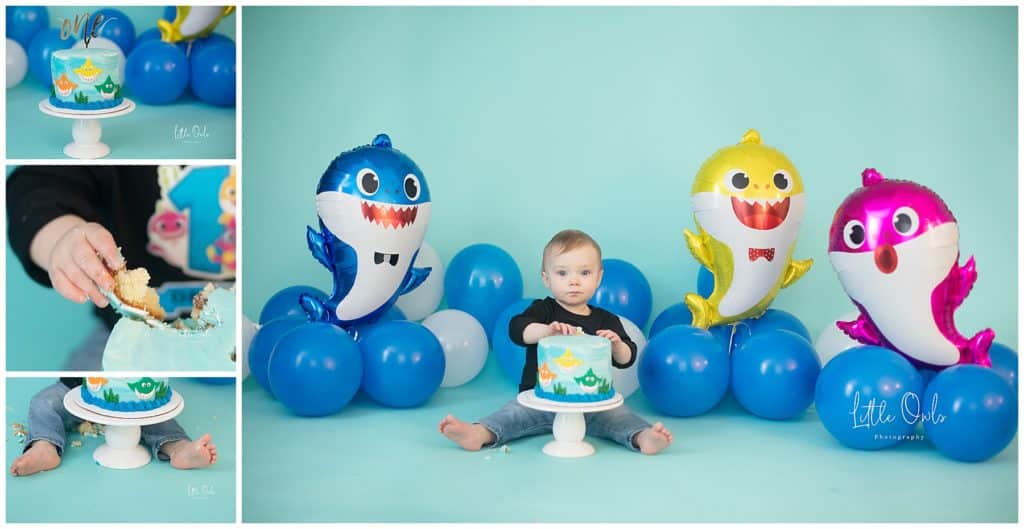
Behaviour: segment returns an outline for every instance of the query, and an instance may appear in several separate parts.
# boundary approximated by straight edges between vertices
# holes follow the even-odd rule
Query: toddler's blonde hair
[[[569,229],[561,231],[554,235],[544,248],[542,260],[542,271],[546,269],[549,257],[559,255],[577,248],[588,245],[594,248],[597,251],[599,262],[602,258],[602,254],[601,249],[597,242],[590,236],[582,231],[574,229]]]

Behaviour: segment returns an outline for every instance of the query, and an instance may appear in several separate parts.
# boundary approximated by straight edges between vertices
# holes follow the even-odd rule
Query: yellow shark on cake
[[[722,148],[705,161],[695,177],[691,193],[692,206],[699,233],[684,230],[687,245],[695,258],[714,275],[714,290],[707,299],[693,292],[684,297],[693,317],[692,326],[701,328],[730,323],[763,314],[780,289],[792,285],[812,266],[812,259],[793,261],[792,254],[805,209],[805,198],[802,180],[794,165],[782,152],[762,144],[760,134],[751,128],[743,137],[739,144]]]
[[[162,19],[156,21],[163,41],[173,43],[209,36],[220,21],[234,11],[235,6],[176,6],[175,20],[169,21]]]

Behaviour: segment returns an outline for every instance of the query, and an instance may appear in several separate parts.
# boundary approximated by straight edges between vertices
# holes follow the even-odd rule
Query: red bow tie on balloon
[[[760,258],[764,258],[769,262],[773,260],[775,253],[775,248],[748,248],[748,257],[750,261],[754,261]]]

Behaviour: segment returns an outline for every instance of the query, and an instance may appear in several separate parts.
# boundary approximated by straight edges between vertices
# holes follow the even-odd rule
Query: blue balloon
[[[811,344],[812,339],[806,326],[795,316],[785,311],[776,309],[768,309],[760,318],[750,318],[736,323],[736,330],[733,340],[733,351],[742,346],[744,342],[759,333],[774,329],[782,329],[791,331],[801,336]]]
[[[650,285],[640,270],[633,265],[623,260],[617,259],[604,259],[602,280],[595,293],[591,303],[596,306],[628,319],[642,329],[647,325],[652,309],[652,293]]]
[[[268,371],[268,376],[272,394],[295,415],[317,417],[335,413],[346,406],[358,390],[363,373],[362,357],[359,348],[349,334],[332,324],[320,322],[305,322],[286,333],[281,337],[271,356]]]
[[[134,46],[137,46],[145,42],[153,40],[161,41],[161,34],[159,28],[153,27],[142,32],[137,35],[134,41]]]
[[[707,331],[689,326],[680,325],[666,328],[648,343],[641,358],[638,374],[640,388],[656,409],[668,415],[682,417],[699,415],[708,411],[720,402],[728,389],[730,374],[730,361],[720,343]]]
[[[416,407],[425,403],[439,388],[445,372],[445,359],[442,347],[432,332],[418,323],[406,321],[391,321],[377,324],[369,329],[362,337],[358,344],[363,356],[364,374],[361,388],[373,399],[383,405],[398,408]]]
[[[714,287],[714,275],[705,267],[701,266],[698,273],[697,284],[697,293],[704,298],[708,298],[713,293]]]
[[[381,316],[380,321],[386,321],[407,320],[407,318],[401,309],[395,305],[393,305]]]
[[[364,321],[351,324],[347,327],[350,333],[356,338],[357,343],[361,341],[363,336],[371,329],[384,322],[391,321],[398,321],[407,320],[404,314],[397,306],[393,305],[377,319],[371,322]]]
[[[96,15],[103,15],[103,20],[97,32],[99,37],[107,38],[117,44],[124,54],[129,54],[133,47],[135,42],[135,28],[130,18],[124,13],[118,10],[107,8],[98,11],[92,15],[92,20],[96,20]]]
[[[830,360],[821,371],[815,389],[815,404],[818,415],[826,429],[841,443],[852,448],[868,450],[880,449],[899,443],[912,433],[918,420],[922,394],[924,390],[922,377],[905,357],[889,349],[871,346],[860,346],[848,350]]]
[[[259,324],[265,324],[278,318],[287,317],[289,318],[296,317],[306,318],[308,316],[299,303],[299,296],[302,294],[308,294],[326,297],[326,294],[314,287],[306,285],[299,285],[286,288],[275,293],[265,304],[259,316]]]
[[[802,413],[814,400],[815,384],[821,368],[813,346],[796,333],[781,329],[774,329],[758,333],[733,352],[731,358],[731,384],[734,395],[741,406],[759,417],[775,420],[790,419]]]
[[[1018,391],[1018,357],[1017,353],[1005,345],[998,343],[993,343],[990,348],[989,352],[991,363],[991,368],[1006,379],[1010,384],[1015,393]]]
[[[144,103],[152,105],[160,105],[170,103],[178,99],[184,92],[189,82],[189,64],[184,52],[175,45],[155,40],[148,40],[136,46],[128,55],[125,70],[125,84],[132,95]]]
[[[978,365],[963,364],[950,367],[939,373],[927,387],[922,405],[926,415],[922,417],[926,435],[942,454],[959,461],[976,462],[987,460],[1001,452],[1013,439],[1017,430],[1017,397],[1009,382],[994,370]]]
[[[171,22],[175,20],[177,13],[177,6],[165,6],[161,19]]]
[[[526,348],[513,343],[509,334],[509,325],[512,318],[526,310],[533,301],[528,299],[522,299],[513,303],[504,309],[498,317],[491,332],[491,348],[506,379],[518,385],[521,380],[526,361]]]
[[[496,319],[504,308],[523,297],[523,280],[518,266],[512,256],[497,246],[490,244],[474,244],[463,249],[454,256],[449,264],[444,277],[444,290],[448,308],[461,310],[475,317],[485,329],[493,329]]]
[[[7,6],[6,11],[6,37],[18,42],[27,51],[36,34],[49,26],[49,15],[46,7],[38,6]]]
[[[692,314],[685,303],[680,302],[669,306],[660,313],[654,320],[650,328],[649,337],[652,338],[666,328],[675,325],[690,325],[692,322]]]
[[[307,322],[306,318],[292,317],[279,318],[262,325],[253,337],[248,351],[250,372],[255,380],[267,391],[271,391],[268,375],[268,368],[272,354],[281,337],[286,333]]]
[[[52,85],[51,58],[52,53],[59,50],[71,48],[75,42],[75,38],[71,37],[61,40],[60,35],[60,30],[51,28],[42,30],[36,33],[26,51],[28,60],[29,71],[36,80],[48,87]]]
[[[923,387],[927,388],[928,385],[938,372],[936,370],[928,368],[919,368],[918,371],[922,378]]]
[[[222,43],[234,46],[235,42],[230,38],[221,34],[213,33],[206,37],[198,38],[193,40],[180,43],[190,58],[194,58],[203,50],[213,45]]]
[[[732,343],[733,337],[734,325],[728,324],[711,327],[708,330],[719,342],[726,353],[731,355],[735,348],[734,344]]]
[[[226,44],[220,43],[206,46],[200,52],[191,54],[191,87],[193,92],[200,100],[217,106],[228,107],[233,107],[235,103],[236,67],[235,44]]]

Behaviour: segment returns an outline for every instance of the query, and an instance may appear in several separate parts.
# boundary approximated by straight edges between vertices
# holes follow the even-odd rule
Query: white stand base
[[[622,405],[624,400],[621,394],[616,393],[611,399],[590,403],[560,403],[539,399],[535,395],[533,390],[527,390],[517,395],[517,399],[523,406],[543,411],[556,412],[553,427],[553,434],[554,440],[546,444],[542,451],[546,454],[554,457],[569,458],[585,457],[593,454],[596,449],[592,445],[584,440],[586,427],[584,413],[610,410]]]
[[[102,130],[99,119],[121,116],[132,112],[135,108],[135,103],[125,97],[121,104],[110,109],[92,110],[73,110],[56,107],[51,104],[48,98],[39,102],[39,110],[46,114],[67,119],[73,119],[72,128],[72,137],[74,141],[66,145],[63,149],[64,154],[71,158],[82,159],[95,159],[105,157],[111,152],[110,147],[100,141]]]
[[[183,411],[184,405],[183,399],[178,392],[173,392],[170,401],[162,407],[144,412],[117,412],[106,410],[87,404],[82,400],[79,388],[75,388],[65,394],[64,405],[71,414],[94,423],[105,425],[104,434],[105,442],[94,451],[93,458],[100,466],[116,469],[131,469],[145,466],[151,459],[150,451],[139,444],[141,437],[141,426],[160,423],[172,419]]]

